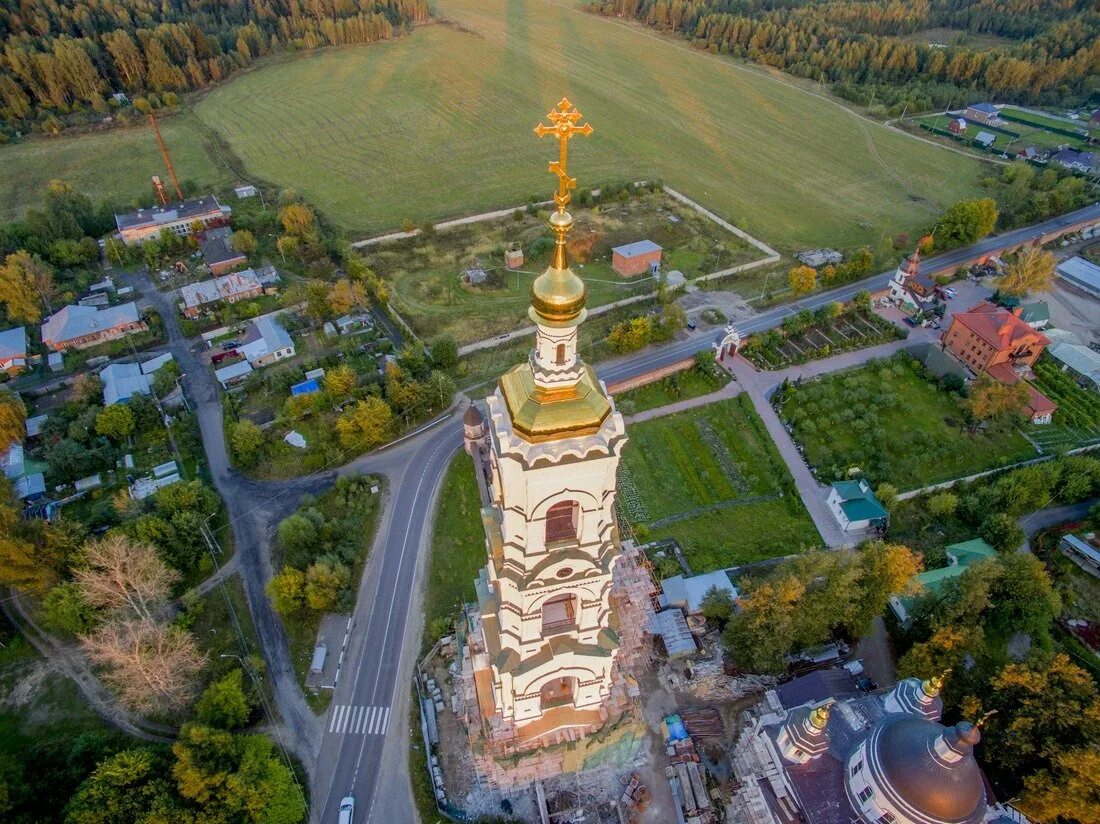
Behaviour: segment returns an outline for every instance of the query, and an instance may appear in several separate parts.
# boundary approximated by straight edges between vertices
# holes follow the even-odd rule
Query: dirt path
[[[137,738],[158,743],[171,743],[179,730],[149,720],[122,707],[112,692],[104,686],[93,672],[83,654],[73,645],[62,642],[40,628],[29,615],[15,590],[9,590],[9,598],[2,602],[2,609],[9,620],[39,652],[54,671],[73,680],[91,708],[107,723]]]

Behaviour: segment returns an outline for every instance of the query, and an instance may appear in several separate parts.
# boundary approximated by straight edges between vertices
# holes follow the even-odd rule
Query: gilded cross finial
[[[575,135],[589,136],[594,130],[590,124],[576,125],[581,118],[581,114],[570,102],[567,98],[563,98],[556,108],[550,111],[547,116],[553,125],[538,124],[533,131],[539,136],[552,135],[558,139],[560,148],[559,160],[550,162],[549,171],[558,177],[558,189],[553,198],[559,212],[563,212],[570,199],[569,190],[576,187],[576,180],[568,175],[567,168],[568,140]]]

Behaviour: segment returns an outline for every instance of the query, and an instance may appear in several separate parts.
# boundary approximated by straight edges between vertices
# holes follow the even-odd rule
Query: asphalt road
[[[356,797],[356,820],[401,824],[416,821],[407,769],[407,711],[419,632],[418,588],[429,542],[434,503],[452,455],[461,446],[462,423],[455,414],[399,445],[359,459],[340,469],[339,473],[380,472],[389,478],[388,499],[358,596],[345,657],[329,713],[322,720],[323,737],[313,779],[312,820],[335,824],[340,801],[346,794]],[[1089,218],[1100,220],[1100,203],[1076,212],[981,241],[977,245],[924,260],[926,271],[945,271]],[[710,331],[614,361],[598,369],[599,378],[610,384],[653,370],[711,348],[716,335]],[[884,288],[893,270],[759,314],[737,327],[743,334],[777,327],[787,315],[833,301],[847,301],[858,291]]]

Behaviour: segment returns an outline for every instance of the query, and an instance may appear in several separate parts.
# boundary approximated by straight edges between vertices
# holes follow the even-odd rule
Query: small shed
[[[321,391],[319,385],[316,379],[311,379],[302,382],[291,387],[291,393],[293,396],[310,394]]]
[[[488,278],[488,274],[484,269],[475,267],[466,269],[462,277],[463,281],[469,285],[482,285]]]
[[[699,613],[704,599],[708,592],[714,588],[726,593],[735,601],[739,596],[739,591],[732,583],[728,574],[722,570],[689,577],[679,575],[668,578],[661,581],[662,594],[659,599],[662,606],[679,608],[692,615]]]
[[[285,442],[294,447],[300,449],[307,449],[307,443],[304,437],[301,433],[292,430],[285,435],[283,439]]]
[[[504,259],[506,268],[513,270],[517,269],[524,264],[524,254],[522,249],[514,249],[505,251]]]
[[[246,359],[239,362],[223,367],[215,371],[215,377],[225,389],[242,381],[254,370],[251,365]]]
[[[672,608],[656,613],[654,621],[653,634],[660,636],[670,659],[674,658],[693,655],[697,652],[697,647],[694,637],[690,631],[684,614],[680,609]]]
[[[642,240],[612,248],[612,268],[620,275],[624,277],[633,277],[650,271],[653,264],[660,265],[662,254],[662,247],[649,240]]]
[[[983,148],[989,149],[996,142],[996,136],[990,132],[980,131],[974,139],[974,143],[979,145]]]
[[[327,646],[322,642],[315,647],[311,661],[310,672],[313,674],[319,674],[323,672],[327,654]]]
[[[48,355],[47,361],[50,371],[57,372],[63,371],[64,367],[62,354],[59,352],[53,352]]]
[[[238,199],[244,199],[254,197],[258,194],[257,188],[253,185],[244,185],[235,187],[235,193]]]

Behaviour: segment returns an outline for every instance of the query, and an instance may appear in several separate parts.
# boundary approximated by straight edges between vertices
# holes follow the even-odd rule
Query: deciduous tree
[[[251,468],[256,464],[264,442],[264,437],[262,429],[250,420],[241,420],[232,424],[229,431],[229,442],[236,463],[243,468]]]
[[[305,576],[302,571],[293,567],[285,567],[281,571],[272,577],[267,586],[267,593],[271,599],[276,610],[283,615],[291,615],[301,610],[305,604],[304,588],[305,584]]]
[[[1049,291],[1053,286],[1055,266],[1054,254],[1039,247],[1028,247],[1018,253],[1015,260],[1006,267],[1005,273],[997,282],[997,286],[1000,291],[1018,297],[1023,297],[1030,294]]]
[[[246,725],[251,711],[251,705],[243,685],[243,673],[241,669],[233,669],[221,679],[209,685],[202,694],[195,707],[196,718],[204,725],[225,730],[232,730]]]
[[[998,213],[996,203],[991,197],[958,201],[945,212],[937,224],[934,243],[936,249],[944,249],[971,244],[990,233],[996,224]]]
[[[157,623],[151,619],[141,618],[109,621],[82,639],[82,645],[91,660],[105,668],[104,681],[114,688],[125,705],[138,712],[175,712],[186,706],[193,698],[196,679],[204,665],[204,658],[190,634],[181,628]]]
[[[127,405],[115,403],[105,407],[96,417],[96,430],[98,434],[103,435],[118,443],[122,442],[135,431],[135,421],[133,413]]]
[[[122,616],[154,621],[162,610],[179,575],[165,564],[150,544],[134,541],[121,534],[112,534],[100,540],[92,541],[85,545],[84,567],[75,571],[74,576],[87,603],[96,608],[101,608]]]
[[[795,629],[794,616],[805,593],[804,585],[792,575],[760,584],[742,594],[741,610],[732,617],[723,634],[723,638],[737,666],[748,672],[774,674],[782,672],[786,667],[785,657],[793,645]]]
[[[284,206],[279,210],[278,217],[286,232],[290,235],[300,237],[312,231],[315,223],[314,213],[306,205],[299,203],[291,203]]]
[[[354,370],[346,364],[342,364],[327,371],[324,376],[323,383],[325,391],[335,399],[341,399],[350,395],[355,388],[357,380],[357,376]]]
[[[336,427],[341,445],[346,448],[369,449],[382,443],[388,438],[393,417],[391,409],[387,403],[379,398],[369,397],[356,403],[344,411],[337,420]]]
[[[309,609],[319,612],[329,611],[337,605],[350,580],[350,571],[343,564],[325,561],[320,561],[311,565],[306,572],[304,591],[305,604]]]
[[[47,564],[43,563],[34,543],[23,534],[20,521],[21,507],[17,504],[11,484],[6,477],[0,477],[0,583],[14,587],[19,590],[36,594],[45,594],[56,580],[56,572]]]
[[[231,239],[232,247],[237,251],[245,255],[252,255],[256,249],[257,243],[254,235],[248,230],[241,229],[233,232]]]
[[[0,390],[0,454],[6,453],[13,444],[20,443],[26,438],[26,408],[20,398],[12,392]]]
[[[816,287],[817,281],[817,271],[813,268],[805,265],[802,265],[791,268],[788,272],[788,280],[791,288],[795,294],[804,294],[810,292]]]
[[[35,323],[41,320],[43,307],[49,307],[50,303],[56,296],[56,289],[53,282],[53,273],[51,267],[39,258],[25,251],[18,251],[8,255],[0,269],[0,303],[4,304],[10,319],[31,323]]]
[[[964,404],[974,419],[981,421],[1021,412],[1027,405],[1030,399],[1026,382],[1020,381],[1012,385],[1002,383],[983,373],[971,387]]]
[[[341,278],[333,284],[329,293],[329,305],[334,315],[344,315],[350,313],[353,309],[366,306],[367,302],[366,289],[362,283],[345,278]]]

